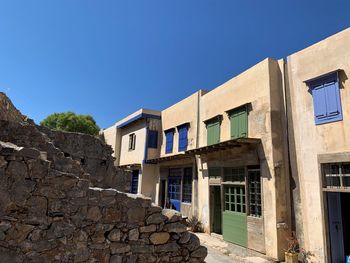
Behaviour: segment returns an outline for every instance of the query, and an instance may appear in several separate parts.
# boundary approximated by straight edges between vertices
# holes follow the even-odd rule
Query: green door
[[[243,138],[248,136],[248,118],[247,111],[245,106],[232,110],[229,114],[230,122],[231,134],[231,138],[234,139],[239,138]]]
[[[223,236],[224,240],[234,243],[241,246],[246,247],[247,245],[247,228],[246,205],[245,186],[236,185],[234,186],[225,186],[224,189],[224,206],[225,210],[223,213]]]
[[[214,201],[214,209],[213,214],[214,212],[213,219],[213,232],[216,233],[221,234],[222,232],[222,218],[221,199],[221,193],[220,186],[215,186],[213,187],[214,195],[213,193]]]
[[[207,145],[210,145],[215,144],[220,142],[220,121],[216,119],[213,120],[206,123],[207,131]]]

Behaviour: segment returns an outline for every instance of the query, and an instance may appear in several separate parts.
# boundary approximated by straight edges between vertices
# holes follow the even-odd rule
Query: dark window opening
[[[129,151],[134,150],[135,150],[136,142],[136,137],[135,133],[133,133],[129,135],[129,148],[128,146]]]
[[[183,184],[182,201],[187,203],[191,203],[192,199],[192,168],[185,168],[184,171]]]
[[[249,170],[248,172],[249,202],[249,213],[250,215],[259,217],[262,215],[261,202],[261,180],[260,171],[258,170]]]

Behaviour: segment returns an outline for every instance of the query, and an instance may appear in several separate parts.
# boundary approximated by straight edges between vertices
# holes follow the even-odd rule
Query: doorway
[[[162,208],[165,208],[166,193],[165,189],[166,191],[166,181],[165,179],[161,179],[160,182],[160,204]]]
[[[222,234],[222,217],[221,198],[221,187],[219,186],[211,186],[211,196],[212,200],[211,205],[212,203],[212,231],[213,233]]]
[[[132,171],[130,192],[134,194],[137,194],[138,192],[139,176],[139,170],[134,170]]]
[[[333,263],[341,263],[345,262],[347,255],[350,255],[350,237],[349,233],[350,229],[350,193],[331,192],[327,193],[328,215],[329,242],[330,243],[331,261]]]

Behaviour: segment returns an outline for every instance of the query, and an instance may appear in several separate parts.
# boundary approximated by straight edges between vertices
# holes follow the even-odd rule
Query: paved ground
[[[208,255],[206,259],[206,263],[265,263],[269,263],[274,262],[267,259],[264,255],[254,251],[224,241],[221,236],[213,236],[203,233],[196,233],[200,240],[202,245],[206,246],[208,249]]]
[[[208,255],[206,259],[206,263],[240,263],[240,261],[237,261],[235,260],[231,257],[226,255],[221,252],[217,251],[219,250],[213,249],[208,247]]]

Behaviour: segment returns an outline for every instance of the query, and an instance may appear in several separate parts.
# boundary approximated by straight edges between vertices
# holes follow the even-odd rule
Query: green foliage
[[[41,125],[49,128],[55,130],[73,132],[78,132],[93,135],[97,135],[100,129],[97,125],[95,121],[92,116],[88,115],[79,115],[72,112],[64,112],[62,113],[55,113],[50,115],[43,120],[40,124]]]
[[[194,232],[203,232],[203,227],[201,221],[195,216],[192,217],[188,219],[187,220],[187,225],[193,233]]]

